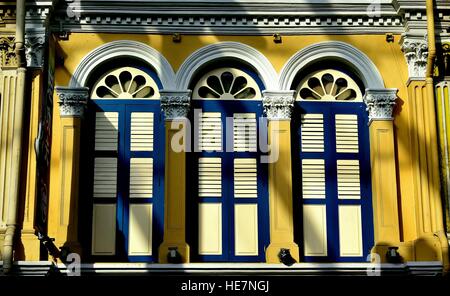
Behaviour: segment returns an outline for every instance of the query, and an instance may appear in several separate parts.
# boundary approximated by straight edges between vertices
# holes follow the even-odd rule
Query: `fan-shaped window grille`
[[[159,97],[158,87],[154,80],[145,72],[136,68],[128,67],[122,67],[108,72],[101,77],[93,87],[92,99],[158,99]]]
[[[344,73],[340,71],[329,69],[325,70],[321,70],[314,72],[306,77],[301,81],[297,90],[297,100],[320,101],[327,101],[344,102],[349,101],[351,102],[362,101],[362,94],[360,88],[354,80]]]
[[[200,78],[194,89],[193,95],[193,99],[211,99],[232,100],[236,99],[241,100],[257,100],[261,99],[261,93],[258,85],[252,77],[243,71],[235,68],[220,68],[209,72]]]

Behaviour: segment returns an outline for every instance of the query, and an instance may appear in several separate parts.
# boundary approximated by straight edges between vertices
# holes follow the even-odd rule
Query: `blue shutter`
[[[293,160],[297,162],[294,180],[297,180],[294,192],[299,203],[300,219],[297,223],[301,233],[305,262],[321,261],[326,262],[364,262],[373,244],[373,226],[370,177],[369,140],[366,111],[363,103],[308,102],[300,101],[296,103],[302,113],[298,127],[298,140],[297,153]]]

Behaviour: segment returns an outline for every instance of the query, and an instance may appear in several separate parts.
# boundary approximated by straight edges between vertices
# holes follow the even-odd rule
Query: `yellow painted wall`
[[[357,48],[366,54],[373,62],[381,73],[387,88],[399,88],[398,94],[400,103],[397,109],[395,122],[396,144],[398,151],[398,168],[400,172],[400,181],[399,190],[403,199],[401,208],[405,217],[414,217],[414,202],[407,199],[413,196],[410,183],[412,178],[412,160],[409,153],[410,142],[408,109],[407,86],[408,72],[405,59],[398,43],[399,39],[397,34],[393,43],[387,43],[385,35],[341,36],[283,36],[282,43],[276,44],[271,36],[182,36],[182,43],[173,43],[171,35],[105,34],[99,34],[71,33],[68,40],[58,40],[60,56],[64,57],[64,65],[56,68],[55,80],[57,86],[67,86],[71,77],[79,63],[89,52],[102,45],[115,40],[135,40],[151,46],[166,58],[176,72],[185,59],[196,50],[202,47],[222,41],[232,41],[244,43],[256,49],[269,59],[275,69],[279,73],[286,62],[298,51],[310,45],[325,41],[343,41]],[[61,130],[58,105],[54,103],[53,136],[51,171],[50,216],[58,210],[54,201],[58,196],[58,172],[60,157],[60,136]],[[415,238],[413,231],[406,231],[403,235],[404,239],[410,240]],[[49,222],[50,236],[55,229],[54,220],[50,217]],[[54,100],[59,101],[55,94]]]
[[[283,36],[282,43],[276,44],[271,36],[182,36],[182,40],[179,44],[172,42],[172,36],[168,35],[102,34],[93,34],[73,33],[69,35],[69,40],[59,40],[61,53],[64,58],[64,67],[57,68],[56,85],[67,85],[70,78],[82,58],[95,48],[112,41],[119,40],[132,40],[144,43],[159,51],[169,61],[175,72],[187,57],[196,50],[204,46],[223,41],[232,41],[244,43],[256,49],[269,59],[276,71],[280,72],[284,64],[298,51],[310,45],[325,41],[340,41],[349,43],[368,55],[377,67],[384,79],[387,87],[395,87],[400,89],[400,96],[406,95],[406,83],[408,75],[407,68],[403,55],[398,44],[399,36],[396,36],[395,43],[386,43],[384,35],[346,36],[339,35],[333,36]]]

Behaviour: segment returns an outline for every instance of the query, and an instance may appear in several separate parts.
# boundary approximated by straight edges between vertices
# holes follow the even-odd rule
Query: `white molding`
[[[428,59],[428,47],[427,36],[423,37],[412,37],[405,34],[400,41],[401,45],[401,50],[403,51],[408,68],[409,78],[414,80],[419,79],[425,79]]]
[[[164,56],[156,50],[145,44],[136,41],[128,40],[117,40],[105,44],[95,49],[86,55],[79,64],[74,72],[69,84],[69,87],[82,87],[86,86],[88,78],[94,69],[103,63],[118,57],[130,57],[138,59],[153,68],[161,81],[163,88],[170,89],[174,88],[175,75],[171,66]]]
[[[344,0],[238,0],[150,1],[140,0],[128,1],[106,0],[89,0],[77,1],[67,0],[56,7],[52,27],[53,31],[80,32],[139,33],[170,34],[176,32],[182,34],[245,35],[271,35],[275,33],[298,35],[323,34],[383,34],[387,32],[400,34],[406,31],[426,30],[425,4],[423,0],[393,0]],[[436,33],[446,33],[449,25],[448,10],[445,5],[447,0],[437,0]],[[72,13],[67,12],[68,3],[74,8]]]
[[[45,32],[37,33],[31,33],[27,32],[25,39],[25,52],[27,67],[32,68],[36,68],[43,69],[45,62],[45,55],[44,57],[46,46],[46,36]]]
[[[366,89],[366,92],[364,96],[364,101],[367,107],[366,111],[367,110],[369,114],[369,124],[375,120],[394,120],[393,113],[396,102],[397,97],[398,89],[394,88],[388,89]]]
[[[263,91],[263,103],[264,111],[266,115],[269,120],[290,120],[292,115],[292,110],[294,106],[295,98],[294,99],[295,90],[289,90],[287,91]]]
[[[184,119],[187,118],[190,109],[191,97],[191,90],[178,91],[176,90],[160,90],[160,100],[161,108],[165,115],[165,119],[168,120]]]
[[[67,87],[56,87],[56,92],[59,97],[59,101],[58,101],[60,109],[60,117],[83,117],[85,109],[87,105],[89,94],[89,89],[86,87],[73,88]]]
[[[288,61],[284,66],[281,72],[279,86],[280,89],[291,89],[292,84],[297,74],[306,67],[314,63],[325,60],[335,60],[343,63],[350,67],[361,80],[364,84],[365,88],[384,88],[384,85],[382,77],[375,65],[362,51],[346,43],[338,41],[325,41],[307,47],[299,51],[292,57]]]
[[[237,42],[221,42],[203,47],[197,50],[188,57],[183,63],[177,72],[175,81],[176,89],[188,89],[191,81],[202,67],[214,61],[219,61],[226,58],[232,58],[240,61],[253,67],[262,80],[263,83],[266,89],[277,89],[278,75],[270,62],[265,56],[255,49],[247,45]]]
[[[136,263],[121,263],[117,262],[105,263],[81,263],[80,268],[81,275],[122,274],[201,274],[234,275],[239,274],[248,275],[255,274],[266,275],[281,274],[292,275],[296,274],[301,275],[328,275],[332,274],[337,275],[367,275],[368,271],[373,272],[375,268],[379,268],[381,275],[441,275],[443,272],[443,264],[439,261],[433,261],[413,262],[409,262],[397,264],[385,263],[370,263],[366,262],[360,263],[297,263],[288,267],[282,264],[252,263],[196,263],[174,264]],[[14,264],[14,273],[20,275],[49,275],[53,274],[64,275],[69,272],[67,265],[60,263],[56,264],[48,261],[16,261]],[[0,269],[2,265],[2,261],[0,261]]]

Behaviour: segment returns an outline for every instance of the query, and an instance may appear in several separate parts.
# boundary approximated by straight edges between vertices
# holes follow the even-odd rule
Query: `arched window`
[[[193,87],[194,145],[194,152],[191,159],[192,173],[189,182],[192,187],[192,212],[191,227],[193,233],[190,244],[193,250],[192,256],[194,261],[234,261],[262,262],[266,259],[264,251],[269,241],[268,225],[269,221],[268,211],[267,166],[260,161],[261,150],[258,144],[260,132],[266,132],[265,127],[259,123],[263,113],[261,98],[262,84],[257,76],[250,71],[236,67],[215,68],[205,73],[196,80]]]
[[[91,214],[92,219],[85,219],[90,221],[92,232],[86,246],[94,261],[156,261],[157,249],[162,240],[163,220],[164,132],[164,124],[161,118],[159,95],[161,84],[157,76],[149,69],[127,61],[121,63],[116,62],[114,68],[103,67],[91,75],[91,98],[88,109],[84,152],[82,162],[82,175],[85,181],[82,187],[84,196],[90,200]]]
[[[298,212],[296,224],[297,241],[302,246],[304,261],[326,261],[330,262],[349,261],[365,261],[373,243],[372,209],[370,177],[370,154],[366,107],[362,100],[363,94],[356,79],[341,69],[324,68],[301,74],[297,84],[292,86],[297,92],[294,116],[294,145],[293,154],[294,191]]]

